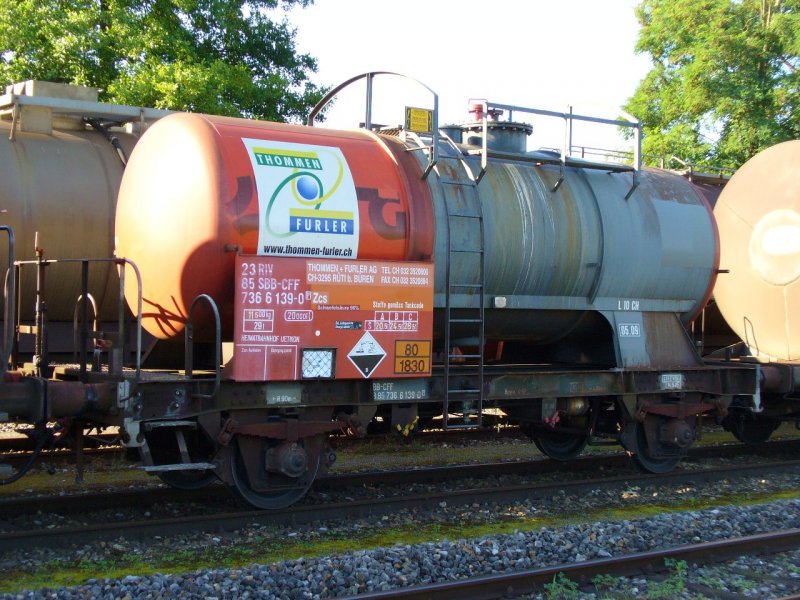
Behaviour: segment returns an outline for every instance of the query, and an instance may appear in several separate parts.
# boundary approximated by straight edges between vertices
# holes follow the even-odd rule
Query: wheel
[[[679,462],[681,457],[679,456],[658,456],[657,458],[648,446],[644,423],[636,423],[637,450],[633,455],[634,462],[641,470],[648,473],[661,474],[672,471]]]
[[[736,439],[743,443],[750,445],[759,445],[767,441],[771,435],[780,425],[780,421],[762,418],[758,417],[748,410],[739,410],[728,415],[723,423],[724,427],[732,433]]]
[[[301,440],[295,444],[287,446],[288,442],[245,436],[236,436],[231,445],[230,451],[227,456],[233,491],[241,500],[254,507],[261,509],[279,509],[288,507],[303,497],[313,483],[320,466],[324,436],[315,436]],[[267,470],[265,457],[282,453],[290,455],[283,463],[283,472],[272,467]]]
[[[165,483],[177,489],[186,490],[198,490],[208,486],[216,482],[218,478],[214,472],[209,470],[188,470],[186,471],[163,471],[158,474],[159,478]]]
[[[588,436],[584,435],[569,434],[556,432],[546,433],[539,432],[531,436],[536,447],[545,455],[552,459],[562,461],[567,461],[572,459],[579,455],[588,442]]]
[[[520,423],[521,430],[531,439],[542,454],[554,460],[563,461],[571,460],[580,454],[589,441],[590,413],[582,415],[562,418],[554,429],[548,426],[527,422]]]

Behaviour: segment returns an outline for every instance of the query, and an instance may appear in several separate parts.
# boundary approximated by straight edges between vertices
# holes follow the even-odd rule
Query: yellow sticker
[[[411,131],[419,133],[432,133],[433,127],[433,111],[431,110],[413,107],[406,107],[405,112],[405,129]]]

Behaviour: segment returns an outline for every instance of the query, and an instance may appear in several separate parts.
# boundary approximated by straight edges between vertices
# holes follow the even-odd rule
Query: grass
[[[83,482],[76,482],[77,471],[73,465],[61,466],[52,474],[48,472],[46,463],[39,463],[26,475],[15,483],[0,487],[0,497],[18,495],[23,493],[86,492],[111,486],[118,486],[151,484],[157,481],[154,477],[135,467],[135,465],[124,460],[120,451],[120,457],[110,462],[106,459],[97,459],[86,462]]]

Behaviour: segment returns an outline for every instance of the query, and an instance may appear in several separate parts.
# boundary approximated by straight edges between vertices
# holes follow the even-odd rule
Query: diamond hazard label
[[[359,340],[347,356],[350,360],[362,374],[365,378],[369,378],[376,368],[386,356],[386,352],[369,332],[366,332]]]

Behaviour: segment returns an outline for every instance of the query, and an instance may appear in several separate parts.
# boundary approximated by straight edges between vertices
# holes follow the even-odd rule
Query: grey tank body
[[[633,174],[567,166],[562,184],[553,192],[560,175],[558,165],[536,163],[537,152],[489,160],[486,174],[476,186],[469,185],[465,165],[476,175],[480,169],[479,158],[463,156],[451,146],[444,146],[442,159],[428,180],[434,203],[435,225],[436,306],[445,305],[449,267],[450,282],[479,284],[478,252],[459,250],[479,248],[483,223],[484,290],[486,311],[486,339],[518,339],[540,344],[557,339],[579,324],[589,330],[607,326],[608,315],[617,311],[673,313],[686,323],[702,308],[714,283],[718,266],[718,244],[715,222],[707,204],[686,179],[664,171],[645,169],[639,173],[640,183],[629,199],[625,198],[631,188]],[[477,308],[479,291],[462,287],[449,289],[451,308]],[[456,216],[476,213],[475,203],[479,201],[482,218]],[[597,313],[606,315],[606,319],[596,319]]]

